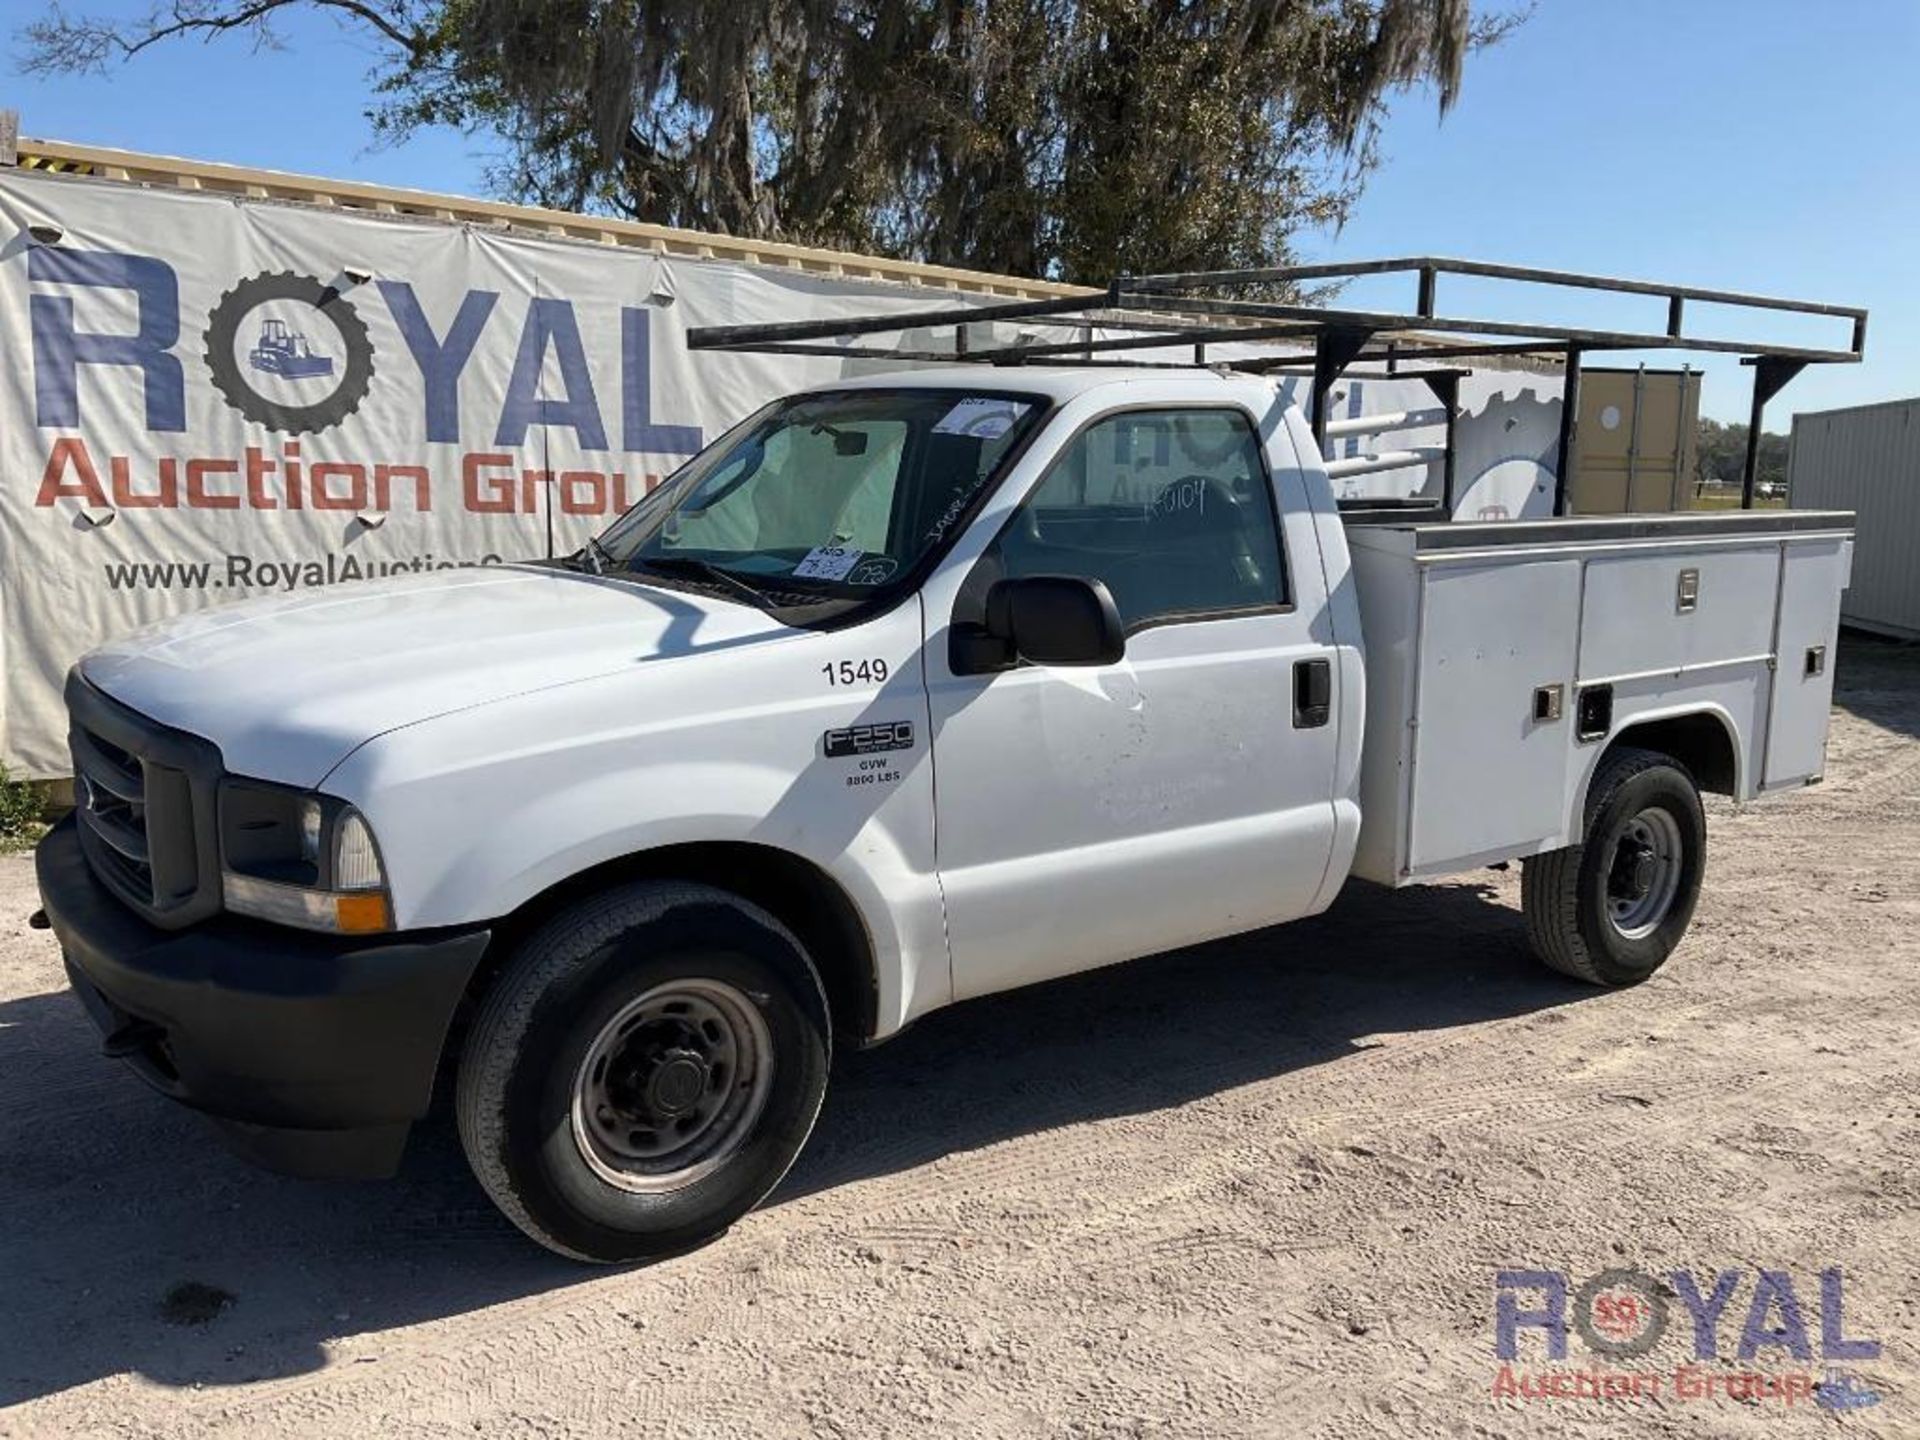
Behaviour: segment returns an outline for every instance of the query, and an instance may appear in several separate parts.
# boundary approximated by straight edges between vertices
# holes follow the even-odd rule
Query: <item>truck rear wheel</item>
[[[1581,844],[1531,857],[1522,864],[1522,902],[1532,949],[1551,968],[1592,983],[1619,986],[1643,981],[1662,965],[1684,935],[1696,905],[1704,873],[1706,832],[1704,813],[1693,777],[1676,759],[1655,752],[1622,747],[1607,757],[1592,780],[1587,809],[1587,828]]]
[[[830,1046],[827,1002],[802,945],[772,915],[718,888],[678,882],[641,882],[596,897],[548,922],[526,942],[493,987],[464,1046],[457,1084],[457,1124],[470,1165],[492,1201],[527,1234],[554,1251],[585,1262],[618,1263],[684,1250],[718,1235],[773,1190],[809,1136],[825,1092]]]

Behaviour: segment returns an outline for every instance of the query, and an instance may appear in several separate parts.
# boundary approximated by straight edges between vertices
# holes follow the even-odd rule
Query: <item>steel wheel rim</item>
[[[1680,890],[1685,861],[1683,836],[1678,820],[1664,807],[1652,806],[1631,817],[1615,841],[1608,862],[1605,902],[1610,922],[1622,938],[1635,941],[1650,935],[1668,916]]]
[[[737,986],[711,979],[678,979],[652,988],[627,1003],[600,1029],[575,1073],[570,1126],[581,1157],[599,1178],[617,1188],[638,1193],[659,1193],[691,1186],[720,1168],[743,1147],[765,1109],[774,1065],[771,1034],[759,1007]]]

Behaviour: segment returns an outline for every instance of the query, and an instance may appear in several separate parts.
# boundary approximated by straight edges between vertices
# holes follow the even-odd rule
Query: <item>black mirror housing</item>
[[[984,631],[1005,643],[1012,656],[1042,665],[1104,665],[1116,663],[1125,655],[1125,632],[1114,601],[1104,582],[1080,576],[1046,575],[999,580],[987,592]]]

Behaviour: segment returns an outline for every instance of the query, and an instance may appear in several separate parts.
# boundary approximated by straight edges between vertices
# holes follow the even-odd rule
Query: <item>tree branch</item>
[[[176,0],[169,6],[156,6],[141,23],[124,28],[105,17],[71,17],[56,3],[45,18],[26,25],[20,33],[30,47],[20,66],[25,73],[103,73],[110,58],[124,61],[165,40],[196,34],[207,37],[238,30],[254,30],[257,43],[274,43],[269,23],[275,12],[300,5],[342,13],[363,24],[416,59],[423,55],[424,41],[418,29],[408,30],[366,0],[253,0],[223,7],[210,0]]]

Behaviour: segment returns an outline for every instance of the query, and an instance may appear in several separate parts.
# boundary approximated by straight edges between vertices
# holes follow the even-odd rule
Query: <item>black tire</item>
[[[375,353],[366,324],[351,302],[316,277],[288,272],[260,274],[239,282],[214,305],[203,333],[204,359],[211,381],[228,405],[248,419],[269,429],[295,435],[318,432],[342,423],[364,400],[375,374]],[[340,380],[328,394],[300,407],[272,399],[255,390],[235,361],[234,346],[239,323],[262,302],[285,299],[305,304],[330,321],[338,333],[344,354]]]
[[[713,887],[679,882],[638,882],[595,897],[551,920],[525,942],[489,993],[461,1052],[456,1099],[458,1128],[470,1165],[492,1201],[528,1235],[554,1251],[585,1262],[620,1263],[682,1251],[717,1236],[772,1191],[801,1150],[817,1117],[827,1081],[830,1041],[827,1001],[814,967],[798,940],[766,911]],[[607,1044],[640,1046],[655,1021],[614,1023],[689,987],[706,986],[750,1008],[739,1017],[768,1057],[751,1113],[735,1117],[736,1144],[718,1147],[708,1172],[636,1177],[619,1166],[647,1163],[601,1150],[605,1140],[576,1097],[591,1093],[589,1054],[599,1055],[598,1072],[608,1071]],[[657,1039],[642,1060],[615,1070],[622,1077],[659,1074],[665,1061],[698,1068],[686,1045],[665,1050]],[[624,1093],[640,1105],[652,1091],[634,1081]],[[671,1185],[636,1192],[630,1184]],[[701,1071],[698,1093],[714,1078]]]
[[[1542,961],[1559,972],[1599,985],[1621,986],[1639,983],[1657,971],[1685,935],[1699,897],[1706,861],[1706,824],[1697,786],[1686,767],[1666,754],[1623,747],[1604,758],[1590,786],[1583,843],[1525,859],[1522,870],[1522,901],[1531,947]],[[1634,899],[1640,834],[1649,828],[1670,834],[1676,862],[1670,898],[1642,924],[1623,926],[1618,911],[1641,902]]]

